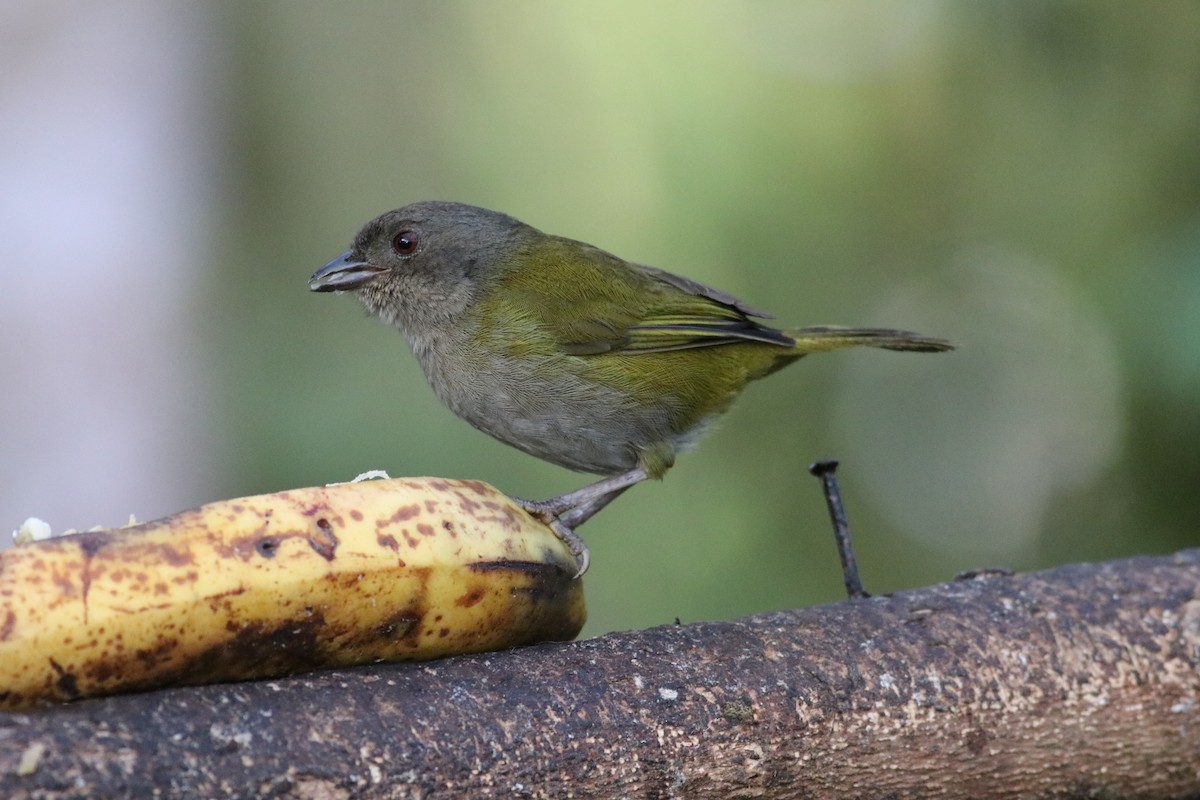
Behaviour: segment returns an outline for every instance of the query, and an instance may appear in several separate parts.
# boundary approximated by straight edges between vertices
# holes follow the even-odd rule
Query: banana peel
[[[418,660],[575,638],[587,617],[575,558],[554,532],[493,487],[482,482],[429,478],[399,478],[307,488],[217,502],[161,519],[124,528],[83,532],[19,545],[0,553],[0,709],[18,709],[43,702],[168,686],[271,677],[318,668],[383,661]]]

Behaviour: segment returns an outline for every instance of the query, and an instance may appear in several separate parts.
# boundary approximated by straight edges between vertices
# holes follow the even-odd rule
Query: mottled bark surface
[[[717,623],[664,627],[579,642],[426,663],[333,671],[283,680],[180,689],[91,701],[0,717],[0,798],[180,797],[412,798],[935,798],[1200,797],[1200,549],[1169,556],[1065,567],[1038,574],[981,577],[898,594]]]

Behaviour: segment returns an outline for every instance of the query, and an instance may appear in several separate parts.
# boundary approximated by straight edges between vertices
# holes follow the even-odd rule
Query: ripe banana
[[[575,637],[587,616],[575,559],[556,535],[497,490],[481,482],[426,478],[402,478],[309,488],[217,502],[159,520],[119,529],[84,532],[19,545],[0,553],[0,708],[22,708],[39,702],[163,686],[268,677],[315,668],[397,660],[417,660]]]

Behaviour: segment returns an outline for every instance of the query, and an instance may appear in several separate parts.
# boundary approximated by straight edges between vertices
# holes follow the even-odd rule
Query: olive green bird
[[[756,321],[772,317],[719,290],[663,270],[626,261],[594,246],[543,232],[499,212],[452,202],[419,202],[385,213],[362,226],[350,249],[316,272],[308,284],[313,291],[355,291],[369,312],[403,332],[439,399],[473,426],[518,449],[566,468],[608,476],[583,488],[546,501],[521,503],[552,524],[580,558],[580,574],[588,567],[587,548],[573,530],[633,484],[662,475],[731,404],[746,385],[810,353],[856,346],[923,352],[952,350],[948,341],[899,330],[821,326],[779,330]]]

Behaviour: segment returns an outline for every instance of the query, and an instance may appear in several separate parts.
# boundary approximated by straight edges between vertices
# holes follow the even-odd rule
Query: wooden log
[[[0,715],[0,796],[7,798],[208,797],[363,798],[938,798],[1197,797],[1200,793],[1200,561],[1199,548],[1168,556],[1069,566],[1035,574],[983,576],[901,593],[723,622],[668,626],[587,640],[420,664],[379,665],[262,682],[173,689]]]

